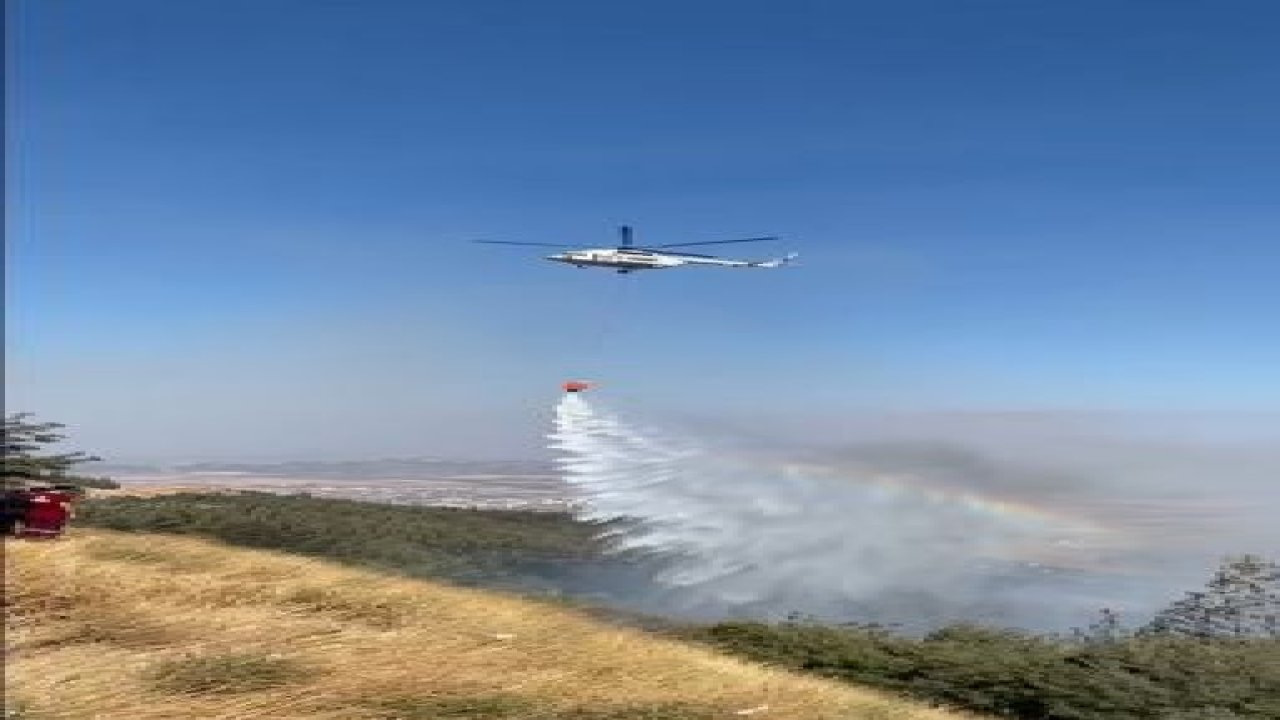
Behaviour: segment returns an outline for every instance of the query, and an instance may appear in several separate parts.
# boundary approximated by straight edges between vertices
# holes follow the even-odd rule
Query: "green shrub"
[[[441,577],[465,583],[519,585],[537,578],[536,565],[558,569],[578,563],[602,561],[602,546],[594,539],[599,528],[573,519],[569,514],[526,511],[483,511],[466,509],[389,505],[254,492],[238,494],[209,494],[187,493],[147,498],[116,497],[85,500],[78,509],[77,523],[123,531],[180,533],[206,537],[237,545],[286,551],[418,576]]]
[[[897,637],[877,629],[821,626],[813,623],[770,623],[736,622],[688,629],[680,635],[753,660],[899,692],[921,699],[988,714],[1032,720],[1162,720],[1172,717],[1280,718],[1280,641],[1269,639],[1240,640],[1173,637],[1135,637],[1104,643],[1076,643],[1012,631],[963,626],[946,628],[920,639]]]

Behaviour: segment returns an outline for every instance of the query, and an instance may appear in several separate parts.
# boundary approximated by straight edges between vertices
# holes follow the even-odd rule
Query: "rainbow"
[[[835,482],[858,484],[877,493],[911,497],[925,503],[958,509],[1036,534],[1040,539],[1010,544],[1000,555],[1000,559],[1030,562],[1100,571],[1111,567],[1101,556],[1109,556],[1119,549],[1132,549],[1134,543],[1127,528],[1109,525],[1062,508],[1048,508],[1022,500],[989,496],[967,489],[944,485],[915,474],[878,471],[870,468],[840,468],[814,463],[791,462],[781,465],[783,475],[789,479],[823,479]]]
[[[1058,509],[1049,509],[1025,501],[984,495],[970,490],[943,485],[914,474],[877,471],[869,468],[860,468],[856,470],[835,468],[814,463],[785,463],[782,470],[789,477],[820,477],[838,481],[855,483],[888,491],[911,492],[928,502],[962,507],[975,513],[1043,526],[1062,526],[1085,528],[1095,525],[1090,521]]]

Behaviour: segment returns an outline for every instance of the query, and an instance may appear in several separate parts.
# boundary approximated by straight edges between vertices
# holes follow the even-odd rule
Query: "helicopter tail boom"
[[[799,253],[793,252],[781,257],[765,261],[749,263],[751,267],[774,268],[788,264],[798,257]]]

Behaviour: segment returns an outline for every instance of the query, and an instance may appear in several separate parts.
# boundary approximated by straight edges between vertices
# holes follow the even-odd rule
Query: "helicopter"
[[[797,257],[799,253],[789,253],[781,257],[760,261],[736,260],[702,254],[666,250],[670,248],[779,240],[776,236],[640,246],[633,243],[633,229],[629,226],[620,226],[620,244],[613,248],[582,248],[578,246],[562,244],[492,240],[474,240],[479,243],[568,248],[579,248],[544,256],[546,260],[573,265],[578,268],[597,267],[614,269],[619,275],[639,270],[668,269],[683,266],[706,266],[748,268],[775,268],[788,264]]]

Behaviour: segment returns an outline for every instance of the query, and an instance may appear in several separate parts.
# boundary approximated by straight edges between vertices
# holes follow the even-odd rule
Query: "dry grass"
[[[79,530],[59,542],[6,542],[6,693],[23,718],[171,719],[190,718],[425,718],[527,718],[531,720],[686,720],[743,717],[738,711],[762,708],[748,717],[803,720],[842,718],[941,720],[958,716],[870,691],[748,664],[716,653],[601,624],[569,610],[476,591],[389,577],[278,553],[234,549],[204,540]]]

